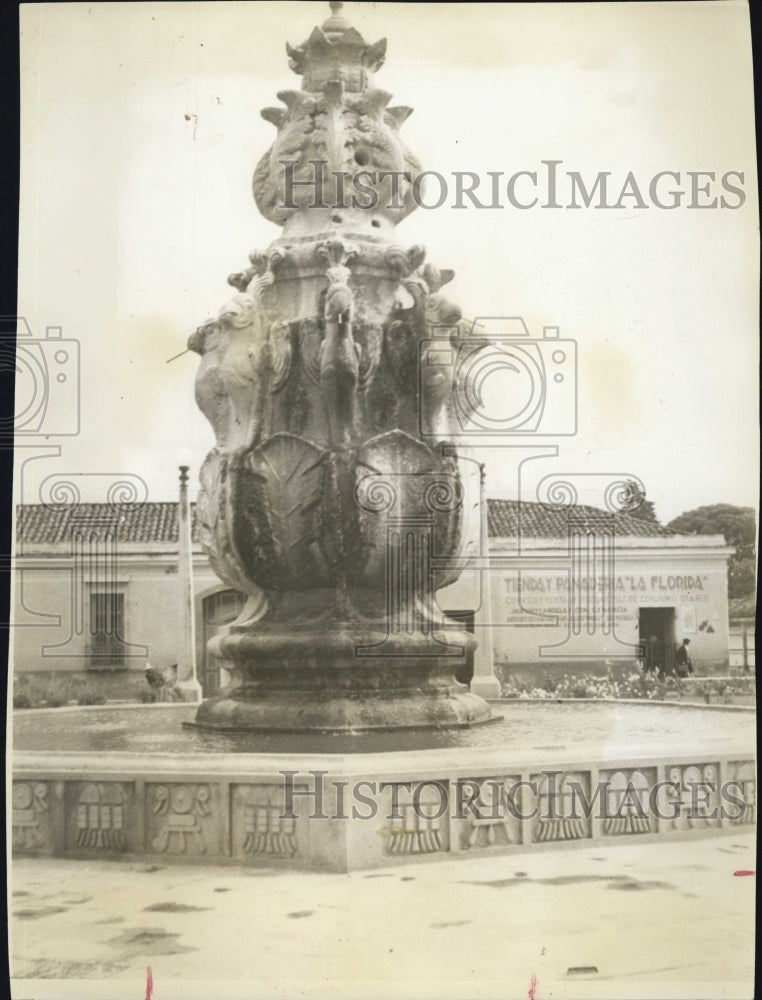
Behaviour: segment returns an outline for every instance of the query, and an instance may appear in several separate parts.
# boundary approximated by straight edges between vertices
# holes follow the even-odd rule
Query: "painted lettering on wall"
[[[529,576],[524,572],[517,576],[504,579],[508,593],[526,593],[539,592],[543,593],[566,592],[573,586],[583,590],[602,590],[613,587],[614,592],[637,592],[635,593],[678,591],[685,592],[696,591],[701,592],[705,590],[708,578],[707,574],[691,575],[687,574],[642,576],[632,575],[622,575],[611,578],[603,576],[589,577],[573,580],[569,574],[555,575]]]
[[[671,606],[676,607],[678,626],[684,632],[695,632],[696,608],[705,616],[710,612],[713,589],[707,573],[621,574],[614,576],[596,575],[577,577],[570,573],[532,573],[521,571],[503,579],[500,619],[506,625],[565,627],[573,605],[584,616],[593,616],[589,619],[599,623],[604,604],[613,610],[614,624],[623,630],[620,635],[631,635],[633,629],[637,632],[640,607]]]

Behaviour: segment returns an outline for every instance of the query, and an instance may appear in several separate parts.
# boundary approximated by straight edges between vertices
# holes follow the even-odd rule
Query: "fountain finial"
[[[322,92],[326,83],[339,79],[347,92],[362,92],[372,86],[371,76],[384,62],[386,47],[386,39],[369,46],[358,30],[350,25],[342,14],[344,3],[330,0],[331,16],[319,27],[314,28],[308,40],[296,48],[286,45],[290,68],[303,78],[302,89],[311,92]]]
[[[286,44],[290,68],[302,78],[301,91],[283,90],[277,94],[284,107],[267,107],[261,113],[279,132],[272,147],[260,160],[253,178],[254,199],[263,216],[281,226],[298,214],[302,225],[321,225],[318,214],[302,212],[322,201],[324,206],[345,204],[337,178],[348,178],[377,171],[385,177],[390,170],[401,177],[401,200],[389,197],[390,186],[379,178],[374,205],[377,216],[384,216],[395,224],[414,210],[413,177],[421,171],[421,165],[405,146],[398,132],[412,110],[404,106],[390,107],[391,94],[374,86],[374,74],[383,64],[386,51],[386,38],[370,45],[342,16],[344,3],[331,1],[331,16],[321,25],[315,26],[306,41],[296,47]],[[325,167],[325,189],[318,200],[310,183],[317,160]],[[364,214],[365,224],[379,227],[378,217],[371,224],[370,213],[362,204],[354,206]],[[298,165],[293,162],[294,153],[299,153]],[[236,288],[239,275],[231,277]]]
[[[337,2],[333,0],[329,4],[332,14],[323,24],[321,29],[329,40],[334,41],[339,39],[350,26],[346,19],[340,15],[344,6],[344,2]]]

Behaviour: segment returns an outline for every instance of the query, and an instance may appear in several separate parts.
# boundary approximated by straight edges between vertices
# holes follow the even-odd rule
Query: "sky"
[[[426,167],[452,180],[453,171],[543,172],[543,160],[559,160],[561,175],[576,170],[590,186],[598,171],[609,171],[617,194],[629,170],[644,193],[658,171],[679,171],[685,202],[676,210],[638,209],[630,198],[618,209],[455,209],[452,195],[441,208],[416,211],[397,228],[401,243],[426,245],[430,259],[457,272],[447,291],[468,316],[523,316],[534,339],[550,324],[578,346],[578,431],[554,442],[558,452],[531,464],[539,476],[575,473],[592,485],[601,475],[630,474],[641,479],[663,523],[696,506],[720,502],[757,506],[758,238],[750,37],[745,3],[634,3],[628,4],[473,4],[349,3],[343,12],[369,42],[388,37],[387,61],[374,82],[414,109],[402,137]],[[34,4],[21,7],[21,180],[18,308],[39,343],[53,326],[67,339],[65,392],[54,381],[56,346],[34,347],[50,373],[50,396],[38,434],[21,440],[15,491],[23,503],[43,499],[58,477],[76,480],[84,500],[100,501],[110,477],[140,476],[151,500],[175,500],[178,464],[190,464],[192,481],[215,439],[192,394],[198,356],[184,351],[188,335],[230,297],[225,278],[280,235],[280,229],[260,216],[251,196],[251,174],[275,135],[259,109],[277,104],[276,91],[300,86],[286,64],[285,43],[299,44],[329,15],[327,3]],[[741,172],[746,200],[740,208],[691,210],[688,171]],[[515,492],[516,450],[493,448],[476,455],[486,462],[489,493],[510,496]],[[72,428],[72,389],[78,385],[80,433],[59,436]],[[581,499],[596,503],[593,486]]]

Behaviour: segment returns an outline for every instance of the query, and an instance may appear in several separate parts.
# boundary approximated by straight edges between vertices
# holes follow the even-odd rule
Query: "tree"
[[[655,512],[654,503],[646,499],[646,493],[635,480],[628,480],[625,485],[625,501],[622,508],[625,513],[632,517],[652,523],[659,523]]]
[[[756,579],[756,567],[754,559],[738,559],[736,555],[729,560],[728,571],[728,592],[730,598],[742,598],[754,595]]]
[[[754,595],[755,589],[755,542],[756,534],[755,511],[751,508],[722,503],[702,507],[684,513],[670,522],[667,527],[673,530],[695,534],[722,534],[728,544],[737,550],[728,562],[728,591],[730,599]]]

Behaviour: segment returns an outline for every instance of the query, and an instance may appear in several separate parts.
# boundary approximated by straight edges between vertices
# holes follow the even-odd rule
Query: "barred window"
[[[92,593],[90,600],[90,629],[92,634],[96,636],[123,636],[124,614],[124,593]]]

